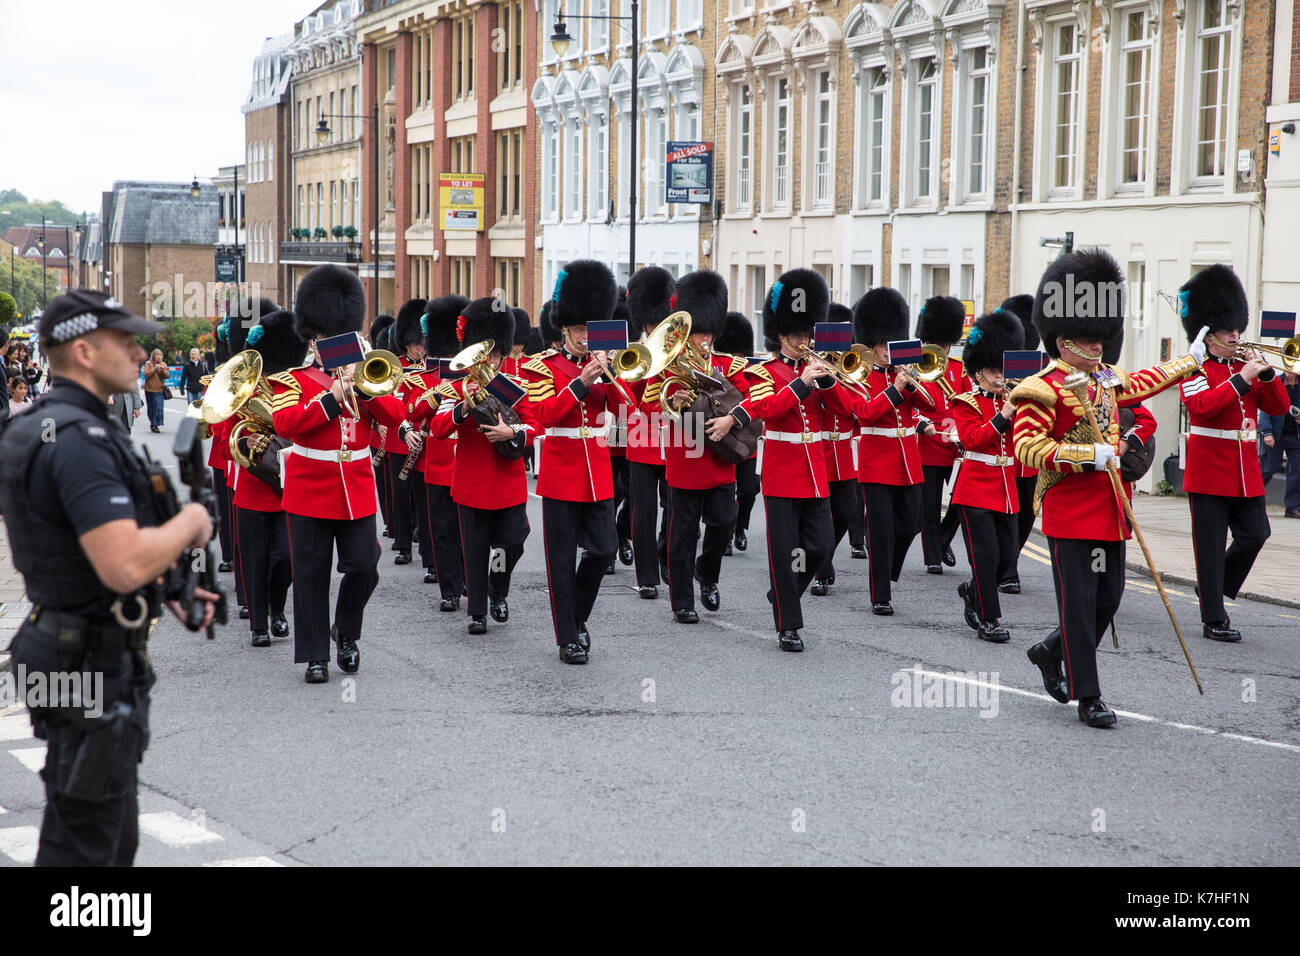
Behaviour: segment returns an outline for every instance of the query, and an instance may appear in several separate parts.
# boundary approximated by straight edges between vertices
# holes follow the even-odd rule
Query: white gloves
[[[1106,470],[1110,461],[1118,458],[1118,454],[1115,448],[1108,444],[1093,444],[1094,454],[1093,460],[1096,470]]]
[[[1200,330],[1196,338],[1190,345],[1188,354],[1194,358],[1199,366],[1203,365],[1207,354],[1207,350],[1205,345],[1204,340],[1209,330],[1209,326],[1203,326]]]

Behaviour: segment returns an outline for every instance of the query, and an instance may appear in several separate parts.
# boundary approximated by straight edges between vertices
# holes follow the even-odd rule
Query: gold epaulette
[[[523,368],[541,375],[545,375],[549,378],[553,377],[553,372],[545,363],[542,359],[554,354],[554,350],[550,350],[542,353],[524,364]]]
[[[290,371],[286,371],[267,376],[267,382],[272,388],[271,407],[272,413],[291,408],[298,404],[301,396],[301,386]],[[276,393],[273,388],[276,383],[285,389]]]
[[[745,370],[746,373],[766,382],[774,385],[774,380],[770,371],[762,364],[751,364],[747,363]]]
[[[442,382],[433,389],[434,393],[444,398],[449,398],[453,400],[458,400],[459,396],[455,389],[454,381],[448,381]]]
[[[977,413],[981,412],[978,400],[973,392],[966,392],[958,395],[954,396],[954,401],[962,401],[974,409]]]
[[[723,356],[730,358],[730,362],[727,368],[726,374],[728,378],[733,377],[745,368],[748,364],[744,358],[736,356]]]
[[[775,381],[770,371],[761,364],[747,365],[745,372],[758,380],[749,387],[748,398],[755,401],[766,399],[775,393]]]
[[[1011,401],[1018,406],[1025,401],[1030,401],[1046,408],[1052,408],[1056,405],[1057,394],[1054,388],[1044,380],[1041,372],[1023,380],[1012,392]]]
[[[422,378],[417,374],[404,373],[402,377],[403,383],[409,387],[424,387],[425,384]]]
[[[658,402],[662,385],[662,381],[657,375],[654,379],[647,383],[642,395],[642,402],[648,404],[653,404]]]

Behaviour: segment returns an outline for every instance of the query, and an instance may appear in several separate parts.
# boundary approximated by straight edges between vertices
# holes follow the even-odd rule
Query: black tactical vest
[[[33,506],[29,489],[30,475],[37,456],[54,452],[49,436],[83,449],[92,439],[97,446],[109,448],[118,461],[120,475],[133,501],[139,526],[157,525],[146,467],[133,448],[127,435],[107,421],[106,410],[83,407],[97,401],[91,394],[66,385],[47,392],[31,408],[7,422],[0,443],[0,510],[4,516],[15,567],[22,574],[28,598],[33,604],[53,609],[106,610],[117,596],[102,584],[81,548],[74,528],[65,519],[61,523],[44,518]],[[111,436],[106,444],[103,435]]]

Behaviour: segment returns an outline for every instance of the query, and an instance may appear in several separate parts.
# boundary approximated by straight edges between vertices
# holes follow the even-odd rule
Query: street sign
[[[442,173],[439,177],[439,205],[442,215],[443,231],[482,231],[484,227],[485,187],[486,174],[456,173]]]
[[[222,283],[233,283],[238,281],[239,261],[237,255],[219,254],[215,258],[215,271],[216,281]]]
[[[713,200],[713,164],[714,144],[709,142],[670,141],[667,145],[667,166],[666,201],[670,203],[697,204],[710,205]]]

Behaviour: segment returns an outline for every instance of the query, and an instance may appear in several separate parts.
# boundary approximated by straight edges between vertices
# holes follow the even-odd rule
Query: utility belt
[[[95,653],[107,660],[126,651],[144,652],[153,620],[149,613],[149,607],[142,597],[137,597],[139,611],[144,618],[140,625],[128,628],[121,626],[112,614],[96,615],[76,615],[36,606],[28,616],[27,623],[37,631],[56,639],[60,657],[81,661],[88,653]],[[134,603],[129,598],[125,604]]]

